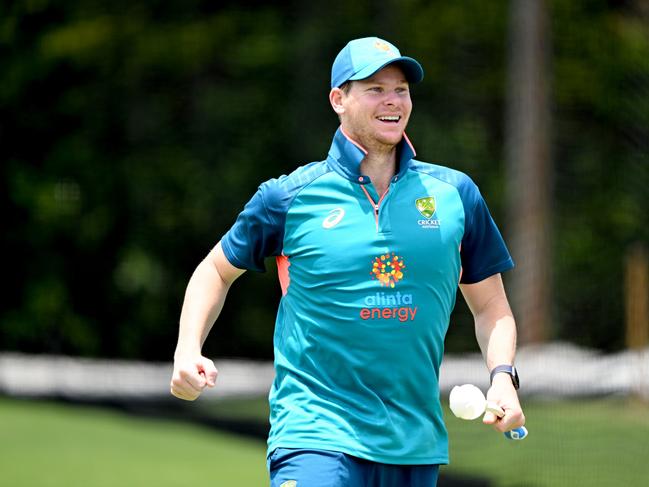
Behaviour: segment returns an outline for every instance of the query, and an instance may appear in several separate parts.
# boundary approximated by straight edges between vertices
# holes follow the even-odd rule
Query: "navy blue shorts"
[[[268,460],[271,487],[436,487],[439,465],[397,465],[378,463],[357,458],[340,452],[321,450],[277,448],[270,456]]]

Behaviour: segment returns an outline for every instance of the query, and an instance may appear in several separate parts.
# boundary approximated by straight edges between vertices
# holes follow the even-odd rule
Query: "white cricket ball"
[[[485,412],[486,398],[480,389],[474,385],[470,384],[466,384],[459,386],[455,386],[451,391],[449,398],[450,409],[456,417],[467,420],[473,420],[477,418]]]

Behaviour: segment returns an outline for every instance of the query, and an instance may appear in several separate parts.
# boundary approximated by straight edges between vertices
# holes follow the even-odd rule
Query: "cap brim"
[[[349,78],[349,80],[360,80],[368,78],[388,65],[397,63],[403,70],[407,80],[410,83],[417,83],[423,80],[424,74],[422,66],[414,58],[402,56],[390,60],[386,62],[382,62],[374,64],[368,66]]]

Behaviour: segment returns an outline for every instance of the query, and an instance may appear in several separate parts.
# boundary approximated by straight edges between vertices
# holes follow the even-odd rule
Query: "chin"
[[[388,145],[394,146],[398,144],[403,138],[403,132],[399,132],[398,134],[380,134],[376,136],[377,141],[383,144]]]

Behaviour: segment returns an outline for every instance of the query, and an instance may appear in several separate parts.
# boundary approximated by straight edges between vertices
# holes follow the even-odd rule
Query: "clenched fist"
[[[177,357],[174,362],[174,369],[170,386],[170,390],[171,394],[180,399],[191,401],[197,399],[206,387],[214,387],[218,373],[213,361],[205,357],[199,355],[194,357]]]

